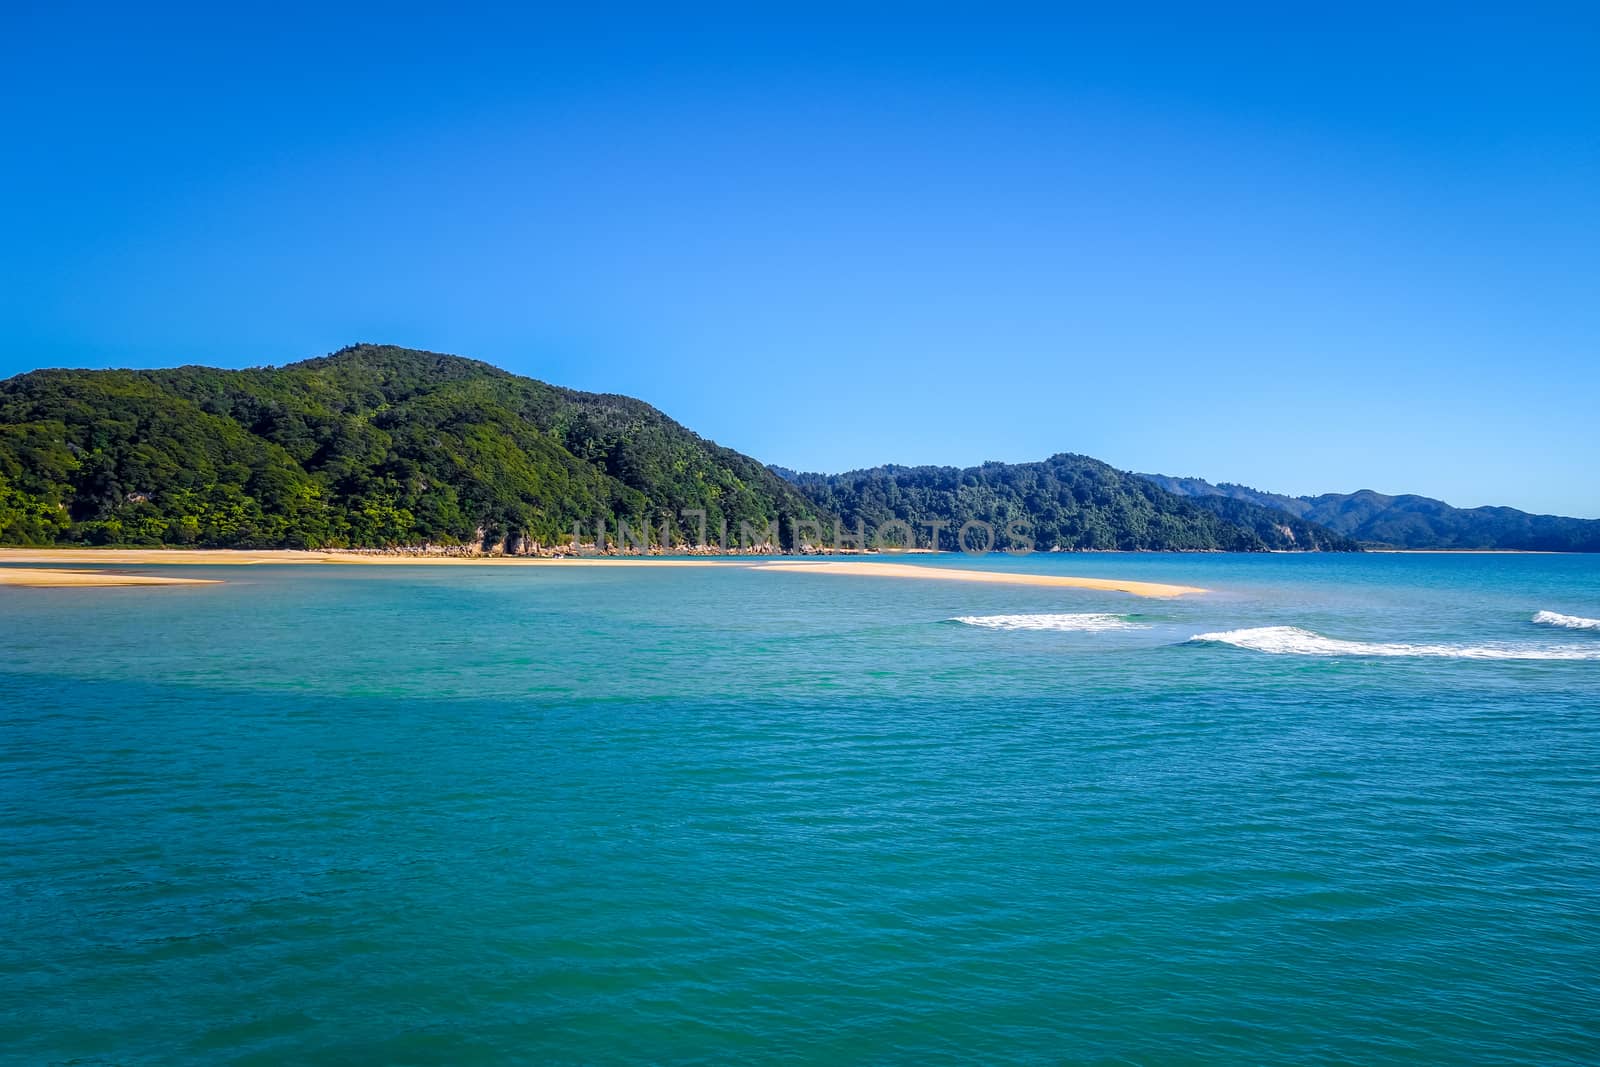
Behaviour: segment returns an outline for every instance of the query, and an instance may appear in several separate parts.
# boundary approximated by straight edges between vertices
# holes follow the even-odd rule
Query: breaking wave
[[[1600,660],[1600,649],[1561,647],[1525,647],[1498,645],[1454,645],[1353,641],[1331,638],[1293,626],[1271,626],[1195,635],[1190,641],[1223,644],[1264,653],[1323,656],[1414,657],[1495,660]]]
[[[1600,619],[1596,619],[1562,614],[1545,610],[1541,610],[1532,617],[1532,623],[1571,629],[1590,630],[1600,630]]]
[[[1079,613],[1075,614],[1020,614],[955,617],[949,621],[1000,631],[1030,631],[1095,632],[1121,630],[1148,629],[1145,625],[1131,621],[1129,616],[1099,613]]]

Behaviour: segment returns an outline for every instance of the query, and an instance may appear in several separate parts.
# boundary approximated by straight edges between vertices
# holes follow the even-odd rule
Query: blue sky
[[[1120,18],[1055,6],[893,4],[503,9],[454,18],[311,7],[148,9],[10,3],[0,15],[0,376],[39,367],[289,363],[365,339],[456,352],[561,384],[641,396],[705,435],[769,461],[805,469],[1031,459],[1076,450],[1118,465],[1299,493],[1367,488],[1600,517],[1600,8],[1518,4],[1495,16],[1441,6],[1150,7]]]

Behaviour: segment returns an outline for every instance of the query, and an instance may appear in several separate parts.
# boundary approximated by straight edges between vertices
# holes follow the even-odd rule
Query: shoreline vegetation
[[[665,558],[642,556],[596,556],[542,557],[491,555],[458,555],[299,550],[29,549],[0,548],[0,585],[50,587],[216,584],[219,580],[136,575],[96,570],[66,570],[38,566],[63,563],[129,566],[225,566],[294,565],[584,567],[726,567],[782,573],[797,573],[951,581],[1124,592],[1143,597],[1174,597],[1207,592],[1199,587],[1146,581],[979,570],[863,560],[819,560],[786,558],[726,557]]]

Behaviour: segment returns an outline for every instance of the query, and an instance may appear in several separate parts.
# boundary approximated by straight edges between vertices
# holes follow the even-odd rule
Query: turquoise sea
[[[206,588],[0,589],[0,1061],[79,1064],[900,1063],[1591,1063],[1600,1058],[1600,622],[1600,558],[1571,556],[1045,556],[921,562],[1186,582],[1215,592],[1174,602],[1076,590],[718,569],[333,567],[171,568],[226,581]]]

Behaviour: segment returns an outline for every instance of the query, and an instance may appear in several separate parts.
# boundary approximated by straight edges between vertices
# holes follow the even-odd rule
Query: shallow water
[[[1171,602],[1089,591],[725,570],[290,567],[182,568],[224,586],[0,591],[0,1055],[23,1062],[431,1063],[680,1061],[889,1062],[1592,1062],[1600,1048],[1600,630],[1534,618],[1600,619],[1600,558],[1570,556],[1043,556],[919,562],[1183,582],[1215,591]]]

